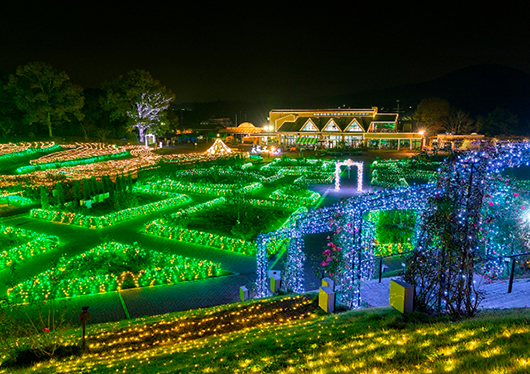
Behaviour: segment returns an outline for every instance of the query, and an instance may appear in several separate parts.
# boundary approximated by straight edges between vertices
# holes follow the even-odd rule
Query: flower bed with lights
[[[76,143],[72,145],[64,145],[63,148],[72,147],[70,149],[43,156],[35,160],[30,161],[30,165],[45,164],[92,158],[102,156],[106,156],[123,153],[125,152],[125,148],[110,144],[98,143]]]
[[[294,186],[288,186],[277,190],[272,193],[269,197],[270,199],[293,202],[298,205],[311,206],[315,205],[321,197],[319,193],[311,191],[307,189]]]
[[[257,181],[263,183],[272,183],[286,176],[281,171],[275,170],[266,170],[252,171],[246,170],[253,166],[251,163],[241,166],[241,170],[235,169],[218,167],[214,167],[207,169],[195,169],[187,173],[199,175],[197,174],[212,176],[223,176],[228,178],[231,180],[236,180],[248,183],[252,181]]]
[[[84,165],[128,157],[129,153],[126,151],[118,153],[106,154],[87,158],[83,158],[45,163],[38,163],[33,165],[23,166],[16,169],[16,173],[23,174],[30,173],[36,171],[42,171],[50,169],[54,169],[66,167],[70,167],[80,165]]]
[[[362,373],[415,374],[457,372],[461,374],[492,373],[527,373],[530,366],[530,358],[525,348],[530,335],[528,324],[530,313],[528,309],[506,309],[501,312],[483,310],[478,318],[450,320],[446,317],[425,317],[416,313],[404,318],[393,308],[364,309],[351,312],[325,314],[319,312],[315,297],[310,295],[283,296],[149,317],[137,318],[116,323],[90,324],[89,354],[71,356],[33,364],[29,367],[13,371],[30,371],[52,373],[83,373],[92,372],[105,374],[118,372],[167,373],[289,373],[328,373],[351,372]],[[65,345],[79,346],[79,327],[66,332]],[[6,372],[11,372],[6,360],[2,365]],[[15,346],[23,346],[23,339],[17,338]]]
[[[17,185],[28,186],[53,186],[59,181],[67,180],[72,181],[94,177],[100,179],[105,176],[113,177],[119,175],[135,174],[140,170],[149,170],[157,167],[161,157],[151,152],[150,149],[140,146],[122,146],[133,158],[110,160],[73,166],[64,166],[53,169],[43,170],[38,170],[21,175],[0,175],[0,187],[4,187]]]
[[[283,227],[290,221],[290,217],[301,212],[305,212],[307,209],[298,205],[287,204],[279,201],[261,200],[253,199],[240,201],[236,203],[229,203],[224,197],[220,198],[179,211],[168,218],[156,220],[147,224],[145,228],[146,233],[175,240],[208,246],[223,250],[249,255],[255,255],[257,249],[253,239],[261,231],[269,231],[279,226]],[[269,256],[277,252],[285,242],[283,239],[272,242],[268,249]],[[285,214],[278,218],[278,214]],[[286,209],[291,211],[286,214]],[[277,224],[284,221],[281,225]]]
[[[69,260],[61,260],[57,266],[38,275],[9,289],[7,294],[10,301],[25,302],[42,299],[65,298],[83,295],[105,293],[125,288],[144,287],[159,285],[165,285],[223,275],[224,272],[218,264],[210,261],[200,260],[144,249],[138,246],[126,245],[114,242],[107,242],[77,256]]]
[[[92,229],[97,229],[117,224],[138,217],[154,213],[163,209],[180,206],[190,202],[191,198],[187,195],[171,194],[169,198],[164,200],[122,210],[112,213],[100,216],[90,216],[78,213],[46,209],[33,209],[29,212],[31,217],[58,223],[71,224]],[[144,191],[147,193],[152,193],[152,191]]]
[[[15,158],[22,157],[38,153],[57,151],[62,149],[61,147],[53,142],[36,142],[32,143],[16,143],[0,144],[0,161],[11,160]]]
[[[59,243],[59,238],[55,236],[40,234],[30,230],[6,226],[0,224],[0,270],[9,266],[15,262],[20,262],[45,253],[57,247]]]

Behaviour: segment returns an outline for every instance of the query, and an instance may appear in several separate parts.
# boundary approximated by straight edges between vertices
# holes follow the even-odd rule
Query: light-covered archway
[[[346,165],[350,171],[351,166],[357,166],[357,191],[362,193],[363,185],[363,167],[364,163],[361,161],[353,161],[350,159],[343,161],[336,161],[335,178],[335,190],[338,191],[340,190],[340,170],[341,166]]]

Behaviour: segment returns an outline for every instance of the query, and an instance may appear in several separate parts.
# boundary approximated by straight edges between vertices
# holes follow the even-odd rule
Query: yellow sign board
[[[412,312],[413,308],[414,288],[413,286],[405,282],[397,280],[390,280],[390,295],[389,304],[397,310],[402,313],[408,313]]]

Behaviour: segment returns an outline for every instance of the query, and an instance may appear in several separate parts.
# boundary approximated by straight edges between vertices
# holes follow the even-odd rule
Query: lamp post
[[[89,311],[88,313],[89,306],[83,306],[80,314],[80,318],[82,325],[83,332],[82,341],[82,348],[85,348],[86,346],[86,321],[90,318]]]
[[[424,136],[425,132],[424,130],[420,130],[418,133],[420,134],[422,138],[421,139],[421,149],[419,150],[423,151],[424,145]]]

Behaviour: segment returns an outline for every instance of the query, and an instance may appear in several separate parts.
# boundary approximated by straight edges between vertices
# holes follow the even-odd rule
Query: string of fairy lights
[[[102,150],[106,154],[94,155],[97,145],[82,146],[80,145],[73,149],[69,149],[63,152],[73,152],[66,155],[60,155],[62,148],[72,148],[66,145],[61,146],[52,142],[48,143],[40,143],[16,144],[3,147],[0,152],[0,160],[11,160],[18,157],[27,156],[39,153],[56,152],[57,161],[48,162],[41,166],[39,162],[19,170],[25,174],[5,175],[0,175],[0,188],[19,185],[24,186],[53,186],[59,181],[67,180],[74,181],[93,177],[100,179],[105,176],[113,177],[119,175],[135,174],[141,170],[147,170],[159,167],[162,163],[175,163],[185,165],[189,165],[202,162],[206,163],[217,160],[236,157],[237,156],[195,154],[183,155],[160,155],[152,152],[150,148],[142,146],[130,145],[118,147],[119,152],[113,153]]]

